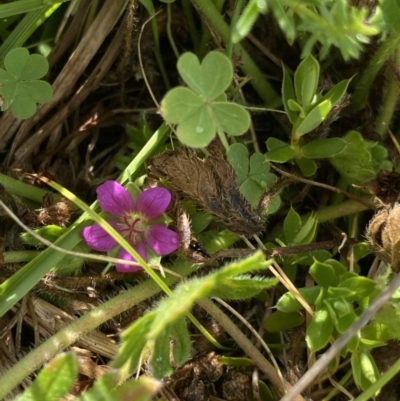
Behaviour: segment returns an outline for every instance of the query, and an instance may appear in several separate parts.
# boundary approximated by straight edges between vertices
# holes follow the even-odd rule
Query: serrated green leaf
[[[305,318],[298,312],[285,313],[280,311],[278,311],[270,314],[262,323],[264,329],[269,332],[278,332],[282,331],[289,330],[302,324]]]
[[[233,72],[231,61],[226,56],[219,52],[215,51],[210,51],[205,57],[200,64],[199,60],[195,54],[189,52],[182,55],[178,60],[177,67],[180,74],[185,83],[196,93],[202,96],[206,100],[213,100],[227,89],[232,80]]]
[[[331,104],[330,100],[325,100],[315,106],[306,116],[300,125],[296,128],[296,136],[302,136],[310,132],[323,122],[328,114],[331,108]]]
[[[333,268],[329,264],[323,263],[316,261],[310,268],[309,272],[310,274],[318,285],[325,288],[337,286],[338,282],[336,274]]]
[[[282,91],[282,95],[283,103],[287,116],[292,124],[296,122],[298,114],[295,110],[293,110],[288,106],[288,102],[290,99],[294,100],[295,98],[295,94],[291,77],[287,71],[283,66],[283,74]],[[269,147],[267,149],[271,150]]]
[[[302,61],[296,70],[294,77],[294,86],[297,99],[304,109],[308,110],[316,93],[316,91],[319,79],[319,64],[315,58],[309,55]]]
[[[297,300],[291,292],[287,292],[279,299],[276,305],[276,308],[281,311],[286,313],[295,312],[304,309],[303,307]],[[308,287],[297,289],[301,295],[310,306],[314,305],[321,291],[321,287],[318,286]]]
[[[174,361],[179,367],[181,365],[189,359],[192,348],[192,341],[189,334],[187,327],[186,321],[186,317],[184,316],[175,321],[174,323],[170,328],[170,333],[173,351]]]
[[[315,352],[321,349],[327,345],[332,334],[333,330],[333,323],[330,316],[328,311],[325,307],[321,309],[316,311],[313,316],[309,326],[308,325],[306,336],[306,341],[309,348],[311,352]]]
[[[226,133],[233,136],[238,136],[243,134],[249,129],[251,121],[249,113],[240,105],[235,103],[219,102],[213,102],[210,107],[215,118],[218,124],[222,129]]]
[[[340,138],[325,138],[327,139],[322,139],[311,142],[301,147],[301,155],[306,158],[314,159],[323,158],[328,158],[341,153],[345,149],[347,145],[346,141]]]
[[[292,159],[295,155],[295,150],[289,145],[285,144],[285,146],[279,147],[267,152],[265,155],[265,157],[267,161],[271,161],[279,163],[284,163]]]
[[[78,363],[75,355],[71,353],[63,353],[48,363],[41,371],[31,386],[20,396],[16,398],[16,401],[52,401],[56,399],[62,399],[71,388],[78,373]]]
[[[152,369],[152,374],[155,378],[160,380],[165,377],[170,375],[172,372],[170,357],[170,325],[166,325],[164,329],[160,331],[158,335],[154,339],[152,350],[152,354],[150,362],[150,365]]]
[[[302,226],[300,215],[291,207],[288,213],[285,218],[283,225],[283,227],[286,243],[288,245],[293,244],[296,237]]]
[[[361,185],[367,181],[375,177],[378,172],[386,166],[388,166],[391,170],[391,164],[387,159],[387,151],[383,146],[371,141],[364,140],[361,134],[356,131],[350,131],[342,138],[347,142],[347,146],[343,152],[329,159],[332,164],[347,181],[353,184]]]
[[[273,287],[278,284],[278,280],[274,278],[266,278],[268,279],[257,277],[252,278],[245,276],[239,276],[233,278],[225,279],[221,284],[217,286],[210,292],[210,296],[217,297],[230,300],[242,300],[249,299],[257,295],[262,291]]]
[[[112,364],[113,367],[120,368],[129,362],[129,371],[133,373],[137,366],[144,347],[148,340],[148,334],[151,328],[153,321],[157,316],[156,311],[151,311],[139,319],[121,334],[122,344],[120,347],[118,354]]]

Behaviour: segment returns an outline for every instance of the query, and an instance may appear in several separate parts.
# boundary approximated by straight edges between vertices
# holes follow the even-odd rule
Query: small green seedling
[[[6,110],[11,107],[11,111],[16,118],[23,119],[31,117],[36,112],[37,103],[42,104],[48,102],[52,96],[52,89],[50,84],[39,79],[47,73],[48,69],[48,63],[46,58],[38,54],[29,55],[28,49],[22,48],[15,48],[8,53],[4,60],[4,69],[0,67],[0,94],[2,101],[2,109]]]
[[[250,117],[248,112],[239,104],[228,102],[225,93],[232,81],[233,73],[231,61],[221,53],[214,51],[207,54],[201,64],[194,53],[185,53],[178,60],[177,67],[182,79],[189,87],[177,87],[169,91],[161,102],[161,111],[164,118],[168,123],[177,125],[176,132],[178,138],[183,144],[195,148],[205,147],[218,135],[225,147],[229,147],[224,133],[234,136],[242,135],[247,131],[250,125]]]
[[[282,90],[282,96],[285,110],[292,125],[291,140],[289,144],[275,138],[270,137],[267,141],[268,151],[266,155],[266,160],[281,163],[294,159],[305,176],[310,176],[315,173],[317,166],[313,159],[327,158],[342,153],[347,145],[346,141],[340,138],[327,138],[305,143],[303,136],[309,133],[323,123],[331,110],[344,96],[351,79],[343,80],[332,88],[324,95],[317,93],[320,70],[317,60],[313,56],[308,56],[299,65],[294,76],[294,85],[288,72],[285,69]]]

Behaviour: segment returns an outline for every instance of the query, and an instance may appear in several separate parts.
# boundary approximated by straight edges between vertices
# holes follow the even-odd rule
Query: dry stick
[[[400,285],[400,274],[398,274],[392,282],[388,285],[368,308],[360,316],[357,321],[350,326],[343,335],[338,338],[335,342],[304,375],[280,401],[289,401],[293,400],[303,391],[326,369],[329,364],[354,336],[358,330],[362,329],[370,320],[379,309],[383,307]]]
[[[341,194],[362,204],[368,208],[374,210],[376,209],[376,206],[372,203],[341,189],[325,184],[311,180],[309,180],[287,172],[278,168],[275,165],[271,164],[272,168],[281,174],[297,181],[327,189],[336,193]]]

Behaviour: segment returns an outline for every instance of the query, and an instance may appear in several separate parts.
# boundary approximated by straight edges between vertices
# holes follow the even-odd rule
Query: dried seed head
[[[391,265],[393,271],[398,272],[400,271],[400,205],[396,204],[392,209],[382,209],[375,214],[371,221],[367,230],[367,237],[371,247],[374,251],[382,260]]]
[[[149,171],[149,176],[158,179],[163,178],[168,180],[176,191],[182,196],[191,198],[202,208],[214,216],[233,232],[246,236],[250,236],[259,233],[265,229],[265,224],[260,215],[253,211],[250,205],[241,194],[236,181],[236,176],[231,166],[221,154],[214,154],[201,160],[192,149],[181,148],[174,151],[167,151],[153,159]]]
[[[383,204],[393,206],[397,200],[399,196],[400,192],[400,174],[396,172],[391,172],[384,170],[380,170],[375,178],[365,184],[365,188],[372,194],[376,196]]]

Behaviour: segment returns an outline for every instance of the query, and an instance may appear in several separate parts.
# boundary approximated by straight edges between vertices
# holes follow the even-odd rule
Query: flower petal
[[[116,270],[119,272],[125,273],[130,272],[134,272],[142,270],[141,266],[128,265],[130,264],[117,263],[116,266]],[[147,259],[146,245],[142,242],[139,242],[134,245],[134,248],[144,260],[148,260]],[[121,249],[121,250],[118,255],[118,259],[121,259],[129,261],[135,261],[136,259],[124,249]]]
[[[108,251],[115,247],[118,243],[98,224],[85,227],[81,232],[81,235],[86,245],[91,249],[104,252]],[[115,229],[118,231],[119,227],[117,222],[109,221],[108,223]]]
[[[179,248],[180,244],[179,236],[176,232],[165,227],[160,225],[152,225],[149,226],[145,235],[147,243],[158,255],[166,255],[171,253],[175,251]]]
[[[137,211],[143,216],[149,220],[155,219],[163,214],[167,208],[171,200],[171,193],[165,188],[159,187],[156,187],[145,190],[139,196],[137,200]]]
[[[98,187],[96,189],[98,201],[102,209],[102,210],[114,216],[120,216],[128,212],[135,210],[135,206],[134,201],[128,191],[121,185],[117,181],[108,180]]]

